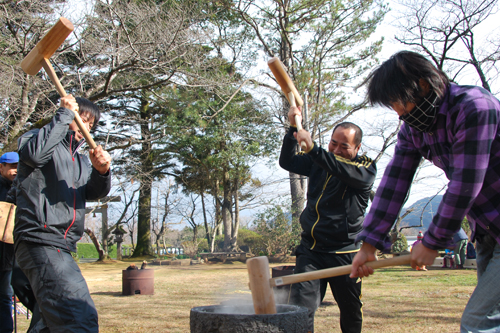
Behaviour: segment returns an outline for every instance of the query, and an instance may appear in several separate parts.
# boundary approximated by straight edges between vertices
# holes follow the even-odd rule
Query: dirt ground
[[[154,269],[154,295],[122,296],[122,271],[131,263],[127,262],[114,262],[112,263],[91,263],[79,264],[99,313],[100,332],[138,332],[142,333],[153,332],[185,333],[190,331],[189,324],[190,311],[193,307],[218,304],[230,301],[244,302],[252,299],[248,287],[248,276],[245,264],[238,262],[232,262],[186,266],[158,266],[148,265],[148,269]],[[459,332],[459,327],[461,314],[476,284],[476,270],[431,269],[426,272],[412,270],[411,267],[395,267],[377,270],[376,274],[363,280],[363,298],[364,332],[396,333],[425,332]],[[329,291],[316,314],[315,321],[315,333],[340,332],[338,307]],[[17,318],[18,332],[25,332],[30,322],[23,315]],[[272,268],[285,264],[271,264]]]

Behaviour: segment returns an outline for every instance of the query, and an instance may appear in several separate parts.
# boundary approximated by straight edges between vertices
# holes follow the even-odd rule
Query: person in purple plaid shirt
[[[388,234],[404,202],[417,168],[422,158],[428,159],[444,171],[449,181],[447,190],[421,244],[416,245],[411,254],[411,267],[431,265],[437,255],[437,249],[454,248],[453,235],[460,229],[463,218],[467,215],[473,236],[477,241],[477,285],[462,315],[461,332],[500,332],[500,289],[497,284],[500,270],[500,103],[491,93],[480,87],[472,86],[460,86],[450,82],[446,75],[420,54],[403,50],[395,54],[368,76],[368,98],[372,105],[382,105],[393,109],[404,122],[399,133],[394,156],[386,169],[370,210],[364,222],[364,229],[356,240],[364,242],[353,261],[351,277],[365,277],[373,273],[373,269],[366,266],[365,262],[376,260],[376,249],[387,251],[391,244]]]

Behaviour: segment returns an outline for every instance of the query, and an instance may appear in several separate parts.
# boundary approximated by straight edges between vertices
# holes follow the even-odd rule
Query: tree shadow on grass
[[[324,307],[333,306],[337,306],[337,303],[332,301],[323,301],[321,302],[319,307],[323,308]]]
[[[401,309],[394,307],[390,311],[378,310],[374,310],[373,308],[369,308],[363,307],[363,313],[364,317],[380,318],[387,319],[392,319],[401,321],[410,320],[416,316],[423,318],[432,318],[432,321],[442,323],[446,323],[452,325],[457,323],[457,318],[444,315],[438,314],[439,309],[437,309],[431,306],[429,306],[424,309],[421,307],[413,309],[409,308]],[[395,302],[395,306],[397,306],[399,302]]]
[[[132,296],[136,296],[134,295],[123,295],[121,291],[111,291],[107,292],[94,292],[90,294],[93,295],[99,295],[108,296],[121,297]]]

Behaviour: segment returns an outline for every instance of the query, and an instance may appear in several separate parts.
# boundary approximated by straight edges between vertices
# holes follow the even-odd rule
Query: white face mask
[[[428,132],[432,127],[437,111],[439,107],[439,100],[437,95],[435,92],[431,92],[420,104],[415,106],[413,110],[409,113],[398,118],[402,120],[410,126],[418,131],[423,132]]]

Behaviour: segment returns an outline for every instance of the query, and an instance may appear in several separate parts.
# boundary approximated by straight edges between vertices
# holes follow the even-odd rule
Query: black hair
[[[437,68],[428,60],[423,56],[415,52],[407,51],[402,51],[393,55],[372,72],[368,76],[364,83],[368,82],[368,88],[367,95],[369,102],[373,105],[377,104],[390,107],[392,102],[411,103],[419,104],[421,97],[421,88],[419,84],[420,79],[425,80],[430,86],[430,90],[435,92],[440,100],[444,95],[444,93],[450,81],[446,74]]]
[[[89,114],[94,120],[93,126],[92,129],[96,127],[101,115],[99,108],[94,103],[89,100],[85,98],[79,97],[75,98],[79,108],[79,112],[80,116],[82,116],[86,114]]]
[[[354,142],[357,147],[361,142],[362,140],[363,133],[360,127],[353,123],[349,122],[343,122],[336,125],[332,133],[333,134],[338,127],[341,127],[345,129],[353,129],[355,132]]]

